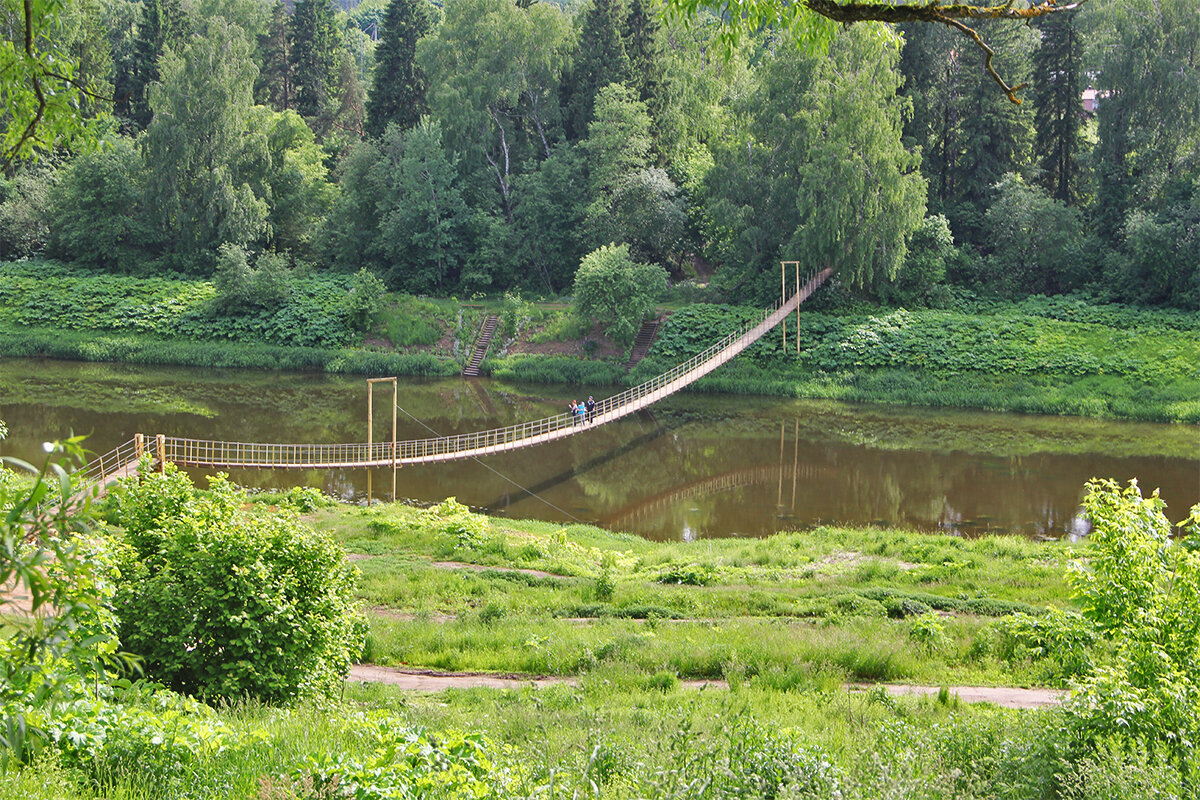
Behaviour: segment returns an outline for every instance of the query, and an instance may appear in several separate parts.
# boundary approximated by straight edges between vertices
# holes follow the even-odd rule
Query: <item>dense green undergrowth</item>
[[[797,318],[789,318],[787,348],[777,330],[765,336],[742,356],[695,384],[696,390],[1188,423],[1200,423],[1200,313],[1087,303],[1070,297],[1033,297],[1017,303],[973,301],[955,310],[881,310],[875,314],[802,312],[799,316],[800,353],[795,351]],[[385,309],[378,328],[396,350],[357,347],[364,337],[349,326],[349,276],[292,278],[295,290],[279,309],[249,308],[234,316],[220,310],[208,282],[161,278],[145,279],[89,273],[47,261],[0,264],[0,355],[188,366],[270,368],[428,376],[457,374],[484,309],[400,295]],[[617,361],[555,356],[513,355],[486,360],[481,372],[506,380],[596,385],[633,384],[646,380],[699,352],[757,316],[757,309],[699,304],[684,307],[668,317],[648,357],[629,375]],[[578,337],[581,331],[564,312],[541,310],[526,301],[511,298],[496,307],[505,322],[502,337]],[[439,345],[451,333],[453,346]]]
[[[938,406],[1180,422],[1200,423],[1200,314],[1089,305],[1056,298],[1034,298],[1021,303],[988,305],[981,313],[925,310],[842,316],[805,312],[799,315],[800,352],[796,352],[797,318],[788,319],[788,348],[779,332],[766,335],[737,360],[694,385],[697,390]],[[630,379],[643,380],[689,357],[749,322],[758,313],[750,309],[702,305],[686,308],[668,318],[649,355]]]

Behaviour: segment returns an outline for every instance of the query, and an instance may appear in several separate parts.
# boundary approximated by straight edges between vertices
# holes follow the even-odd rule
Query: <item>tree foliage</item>
[[[254,697],[273,702],[334,695],[361,648],[366,628],[352,601],[356,572],[344,562],[341,548],[286,515],[248,511],[245,493],[218,475],[207,493],[196,492],[189,479],[169,465],[163,475],[148,474],[148,462],[140,477],[127,480],[113,490],[113,522],[123,528],[116,557],[119,571],[114,607],[118,617],[122,644],[143,657],[146,674],[179,690],[211,698]]]
[[[413,127],[427,110],[425,99],[425,77],[416,61],[417,41],[432,30],[434,22],[434,9],[427,0],[391,0],[383,18],[379,44],[376,49],[372,91],[367,102],[367,133],[376,137],[381,137],[389,124],[394,124],[403,130]]]
[[[630,257],[628,245],[606,245],[585,256],[575,277],[574,304],[576,312],[583,318],[597,321],[604,325],[609,336],[626,344],[632,342],[639,325],[653,309],[656,301],[666,290],[666,272],[659,266],[634,262]]]
[[[96,125],[80,114],[81,96],[94,93],[85,75],[79,74],[79,58],[68,53],[62,30],[63,9],[61,0],[4,0],[0,5],[0,21],[6,32],[0,41],[0,114],[4,118],[0,137],[0,172],[7,172],[15,161],[50,152],[54,147],[94,136]]]
[[[1136,480],[1123,488],[1110,480],[1089,481],[1082,509],[1094,527],[1090,535],[1092,554],[1088,562],[1077,562],[1069,577],[1082,603],[1084,615],[1108,636],[1114,650],[1112,662],[1085,679],[1068,704],[1077,725],[1090,738],[1116,734],[1163,746],[1178,761],[1184,775],[1195,775],[1195,745],[1200,734],[1200,553],[1200,505],[1194,506],[1184,527],[1189,538],[1176,542],[1157,491],[1144,498]]]
[[[245,136],[249,123],[255,71],[246,39],[219,17],[210,24],[208,36],[192,38],[179,54],[169,51],[161,63],[162,83],[153,89],[151,103],[156,115],[145,137],[145,155],[150,177],[147,196],[156,220],[183,268],[204,271],[210,269],[212,252],[223,242],[243,245],[266,232],[268,205],[256,196],[245,175]]]
[[[723,277],[732,286],[746,284],[743,290],[759,300],[777,291],[778,260],[799,260],[805,268],[833,267],[851,284],[868,285],[878,276],[893,276],[903,261],[907,238],[923,219],[925,187],[914,156],[904,149],[900,139],[902,115],[908,102],[895,96],[900,81],[894,68],[900,44],[894,37],[852,26],[832,45],[828,56],[808,54],[792,48],[779,48],[767,62],[757,91],[747,105],[750,127],[716,154],[714,167],[707,176],[709,234],[730,271]]]

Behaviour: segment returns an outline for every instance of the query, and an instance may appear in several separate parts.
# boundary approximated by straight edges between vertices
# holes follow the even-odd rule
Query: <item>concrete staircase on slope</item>
[[[626,368],[631,369],[646,356],[656,336],[660,322],[657,319],[643,322],[641,327],[634,341]]]
[[[471,358],[461,374],[465,377],[477,377],[479,373],[479,368],[486,355],[499,322],[499,317],[495,315],[489,315],[483,325]]]

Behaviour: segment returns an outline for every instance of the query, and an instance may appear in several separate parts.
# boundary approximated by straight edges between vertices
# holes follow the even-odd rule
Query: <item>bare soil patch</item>
[[[488,571],[519,573],[539,577],[567,577],[539,570],[531,569],[491,566],[461,562],[441,561],[432,561],[431,566],[440,569],[465,569],[479,572]]]
[[[456,688],[482,688],[515,689],[527,687],[541,688],[558,684],[579,685],[576,677],[458,672],[440,672],[435,670],[388,667],[370,664],[359,664],[351,667],[348,680],[388,684],[412,691],[440,691]],[[1060,705],[1065,693],[1057,690],[1008,687],[965,687],[949,687],[949,693],[964,702],[989,702],[1001,707],[1028,709]],[[942,687],[892,684],[881,684],[890,696],[937,696]],[[680,683],[687,688],[729,688],[724,680],[687,680]],[[873,690],[876,686],[868,684],[846,684],[847,691],[860,692]]]

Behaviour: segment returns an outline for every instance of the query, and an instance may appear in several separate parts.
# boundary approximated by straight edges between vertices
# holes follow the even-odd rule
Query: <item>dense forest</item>
[[[843,25],[826,49],[768,31],[730,43],[714,19],[675,20],[651,0],[606,0],[562,5],[534,0],[362,0],[71,0],[44,36],[74,62],[88,144],[36,148],[11,161],[0,181],[0,261],[40,255],[102,271],[138,276],[259,277],[265,287],[297,271],[373,272],[392,290],[431,295],[570,292],[583,256],[609,243],[624,244],[638,262],[660,266],[675,281],[712,282],[693,296],[761,302],[775,291],[780,258],[836,268],[841,289],[892,304],[944,306],[967,294],[1007,297],[1079,293],[1097,300],[1200,309],[1200,33],[1194,0],[1090,0],[1079,13],[1056,14],[1023,26],[999,21],[980,26],[1007,81],[1030,84],[1014,105],[984,70],[981,49],[946,25]],[[17,30],[17,5],[4,5],[8,34]]]

